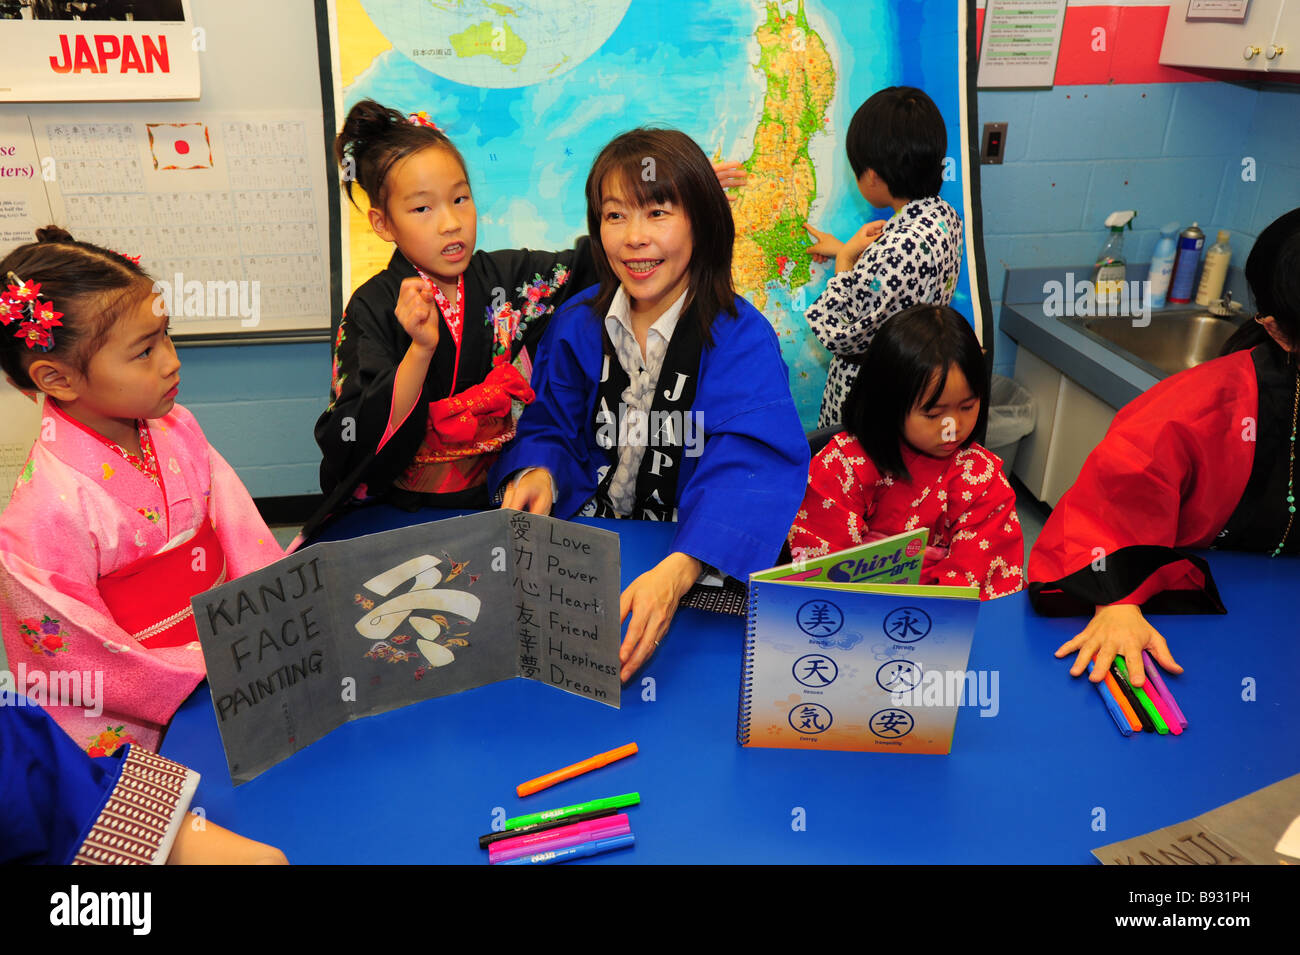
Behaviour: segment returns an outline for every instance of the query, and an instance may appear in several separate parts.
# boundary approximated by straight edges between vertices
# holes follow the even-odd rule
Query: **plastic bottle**
[[[1178,223],[1170,223],[1161,228],[1161,237],[1158,241],[1152,256],[1148,278],[1149,284],[1148,300],[1151,308],[1161,308],[1165,306],[1176,254],[1176,245],[1175,238],[1178,228]]]
[[[1104,222],[1110,230],[1110,234],[1095,262],[1091,277],[1099,314],[1104,305],[1109,312],[1119,305],[1126,278],[1126,263],[1123,251],[1123,231],[1126,226],[1132,228],[1131,223],[1136,214],[1135,209],[1112,212]]]
[[[1202,274],[1195,301],[1197,305],[1208,306],[1221,298],[1231,257],[1231,249],[1229,243],[1229,231],[1219,229],[1216,242],[1206,253]]]

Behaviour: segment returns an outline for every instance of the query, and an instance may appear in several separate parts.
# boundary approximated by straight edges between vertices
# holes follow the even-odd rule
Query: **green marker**
[[[1156,708],[1152,703],[1143,688],[1133,686],[1126,666],[1122,657],[1116,655],[1115,662],[1136,697],[1154,724],[1158,734],[1168,735],[1169,729]]]
[[[617,796],[598,799],[583,803],[534,813],[505,820],[503,825],[504,829],[512,829],[536,823],[556,820],[587,812],[608,809],[619,809],[631,806],[639,805],[640,799],[639,793],[631,793]]]

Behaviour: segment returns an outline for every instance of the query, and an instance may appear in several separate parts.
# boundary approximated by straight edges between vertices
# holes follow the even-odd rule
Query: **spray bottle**
[[[1149,278],[1149,303],[1152,308],[1161,308],[1165,306],[1176,254],[1175,238],[1179,227],[1177,223],[1170,223],[1161,228],[1161,237],[1157,243],[1151,259]]]
[[[1110,234],[1095,262],[1091,276],[1099,313],[1102,313],[1102,305],[1106,306],[1106,312],[1113,314],[1120,303],[1121,295],[1126,283],[1126,262],[1123,251],[1123,231],[1126,226],[1131,230],[1132,220],[1136,215],[1135,209],[1112,212],[1104,222],[1110,230]]]
[[[1179,232],[1176,257],[1167,300],[1171,304],[1190,304],[1193,296],[1194,283],[1205,238],[1204,232],[1200,230],[1197,222]]]

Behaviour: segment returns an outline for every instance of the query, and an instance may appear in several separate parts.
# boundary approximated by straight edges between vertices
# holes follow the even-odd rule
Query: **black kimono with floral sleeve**
[[[453,493],[417,494],[394,487],[425,441],[429,405],[453,395],[478,386],[493,368],[493,319],[513,310],[523,317],[510,348],[509,360],[517,362],[522,351],[533,356],[551,315],[558,306],[596,281],[590,240],[583,236],[572,249],[558,252],[511,250],[475,253],[464,275],[464,322],[459,350],[443,316],[439,341],[415,408],[386,439],[397,368],[411,342],[394,313],[402,280],[418,274],[400,251],[395,251],[387,268],[357,289],[348,304],[335,339],[331,402],[315,426],[315,437],[322,451],[321,485],[327,499],[303,530],[306,539],[352,499],[384,496],[404,506],[487,507],[486,485],[482,484]]]

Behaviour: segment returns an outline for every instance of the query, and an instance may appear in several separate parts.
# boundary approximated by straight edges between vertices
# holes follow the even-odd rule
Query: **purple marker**
[[[526,855],[564,848],[575,845],[625,834],[630,831],[630,823],[626,813],[615,816],[521,837],[517,840],[504,840],[489,846],[489,861],[493,864]]]
[[[1155,688],[1163,697],[1181,728],[1185,730],[1188,726],[1188,722],[1178,705],[1173,695],[1169,690],[1162,677],[1158,667],[1148,652],[1144,649],[1142,652],[1145,671]]]
[[[615,837],[588,842],[566,848],[515,858],[500,864],[507,865],[542,865],[566,862],[574,859],[598,854],[634,845],[635,839],[633,834],[629,833]]]

